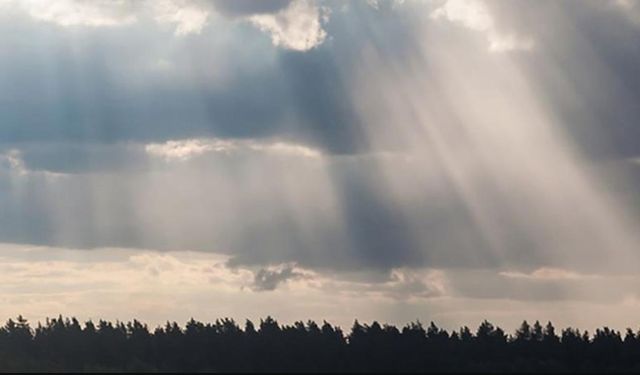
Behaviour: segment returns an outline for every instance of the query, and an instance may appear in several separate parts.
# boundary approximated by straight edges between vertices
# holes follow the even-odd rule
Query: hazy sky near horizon
[[[512,329],[520,320],[551,319],[562,326],[640,326],[640,276],[640,123],[640,1],[410,0],[329,1],[293,0],[95,0],[0,0],[0,318],[21,314],[36,320],[61,313],[85,318],[140,319],[155,323],[171,320],[262,317],[270,314],[286,321],[311,318],[349,325],[354,318],[402,323],[418,319],[452,327],[488,319]]]

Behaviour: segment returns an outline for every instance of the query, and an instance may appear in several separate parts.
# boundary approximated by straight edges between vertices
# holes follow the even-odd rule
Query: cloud
[[[160,24],[174,25],[176,36],[185,36],[191,34],[200,34],[205,27],[214,12],[223,16],[249,22],[270,35],[274,46],[300,51],[306,51],[323,43],[328,34],[321,25],[328,20],[329,8],[320,7],[309,0],[283,0],[237,1],[219,0],[211,2],[196,0],[166,0],[133,2],[125,0],[100,0],[94,1],[72,0],[27,0],[23,1],[5,0],[0,4],[3,11],[22,11],[36,20],[51,23],[65,27],[79,26],[98,27],[112,27],[130,25],[150,17]]]
[[[240,321],[247,318],[254,320],[270,315],[284,323],[302,319],[327,320],[348,329],[356,315],[363,322],[375,320],[402,325],[414,320],[432,321],[449,329],[465,325],[479,324],[484,318],[510,329],[517,327],[523,319],[551,320],[558,325],[569,325],[587,328],[604,324],[622,328],[633,324],[640,310],[637,295],[639,280],[636,276],[600,279],[540,281],[525,279],[507,279],[493,271],[474,273],[451,270],[400,268],[393,271],[385,278],[361,278],[305,269],[291,264],[259,268],[228,267],[228,256],[218,254],[186,251],[161,252],[144,249],[102,248],[90,250],[43,246],[30,246],[1,243],[0,251],[0,319],[6,319],[22,312],[33,323],[60,314],[86,319],[140,319],[152,325],[162,325],[168,320],[186,321],[191,318],[209,320],[219,317],[231,317]],[[256,283],[263,287],[274,288],[267,294]]]
[[[25,21],[19,17],[0,24],[8,42],[2,46],[3,91],[2,168],[0,186],[0,234],[4,240],[83,247],[122,246],[176,250],[218,251],[231,257],[237,265],[253,267],[292,262],[305,269],[345,272],[367,270],[384,275],[408,267],[491,269],[517,279],[553,277],[553,271],[519,271],[549,267],[587,275],[595,268],[634,266],[626,257],[612,257],[601,248],[622,249],[623,236],[615,235],[617,212],[603,209],[595,179],[582,178],[587,162],[570,153],[573,137],[584,132],[604,143],[609,137],[625,144],[614,151],[637,156],[635,89],[633,42],[637,37],[616,12],[605,12],[590,2],[578,13],[569,4],[541,6],[520,2],[501,13],[492,7],[445,3],[432,12],[416,1],[388,12],[354,4],[324,21],[327,2],[231,2],[225,9],[202,2],[172,2],[164,22],[177,31],[184,21],[184,33],[201,33],[199,38],[170,38],[158,29],[152,13],[136,12],[137,26],[120,33],[93,29],[86,34],[36,23],[19,26],[24,33],[9,32]],[[441,295],[439,284],[407,270],[382,284],[362,286],[370,296],[407,301]],[[246,22],[256,15],[268,20],[265,32],[279,34],[282,40],[312,40],[295,45],[314,50],[310,53],[292,53],[276,49]],[[479,38],[482,49],[494,30],[501,30],[488,40],[490,50],[517,50],[519,36],[530,35],[540,52],[507,60],[472,49]],[[204,22],[179,11],[193,5],[209,13]],[[20,171],[54,171],[69,174],[56,181]],[[309,15],[306,26],[285,22],[295,10]],[[26,34],[43,48],[13,48]],[[477,32],[451,32],[440,22],[448,21]],[[538,110],[551,97],[561,108]],[[585,124],[602,123],[601,137]],[[147,69],[159,61],[172,69]],[[519,13],[537,22],[517,22]],[[547,153],[548,137],[553,138],[553,153]],[[439,21],[426,23],[430,14]]]
[[[20,9],[36,20],[52,23],[63,27],[78,26],[101,27],[112,27],[129,25],[138,22],[146,17],[149,13],[156,22],[163,24],[170,24],[175,26],[175,35],[182,36],[189,34],[199,34],[207,23],[210,11],[205,2],[189,0],[165,0],[132,2],[125,0],[100,0],[94,1],[72,0],[54,0],[50,1],[32,0],[27,0],[10,4],[15,8]]]
[[[613,3],[620,8],[620,10],[628,20],[637,26],[640,26],[640,4],[635,0],[615,0]]]
[[[338,290],[343,290],[348,293],[366,295],[370,298],[386,298],[391,300],[404,302],[420,300],[431,300],[435,298],[448,297],[450,293],[446,271],[423,268],[415,268],[404,267],[391,270],[387,279],[380,281],[370,281],[365,283],[361,283],[359,289],[356,284],[343,283],[341,287],[335,288]]]
[[[453,297],[464,298],[544,302],[553,301],[579,301],[597,304],[618,303],[631,295],[635,295],[634,286],[639,280],[623,276],[609,275],[587,274],[574,271],[549,267],[542,267],[532,272],[517,271],[506,269],[464,271],[460,270],[451,270],[446,273],[448,282],[448,295]]]
[[[304,274],[296,270],[293,265],[282,265],[278,267],[262,268],[254,273],[254,279],[252,284],[252,288],[257,291],[273,291],[281,284],[285,283],[290,280],[294,280],[305,276]]]
[[[175,35],[180,36],[191,34],[200,34],[208,21],[210,11],[201,3],[191,1],[165,0],[159,0],[153,2],[155,20],[160,23],[175,24]]]
[[[271,35],[272,43],[277,46],[298,51],[306,51],[314,48],[320,45],[325,41],[327,34],[322,25],[329,18],[329,12],[328,8],[320,7],[307,0],[295,0],[291,2],[287,8],[281,10],[274,14],[266,14],[254,15],[249,18],[250,22],[261,30]]]
[[[24,159],[24,152],[18,149],[10,149],[0,153],[0,179],[9,177],[19,179],[37,177],[43,177],[47,179],[63,177],[66,174],[59,171],[54,171],[43,169],[31,169],[29,164]]]
[[[377,284],[370,284],[370,292],[355,292],[365,284],[348,282],[339,285],[331,275],[314,272],[285,264],[253,271],[249,269],[225,266],[228,257],[216,254],[184,251],[168,252],[121,248],[101,248],[90,251],[57,247],[24,246],[2,243],[0,247],[0,320],[23,313],[33,322],[60,314],[76,316],[80,319],[142,319],[153,326],[173,319],[183,322],[192,317],[203,319],[226,316],[241,320],[247,318],[255,320],[269,314],[285,322],[303,319],[328,320],[346,327],[351,324],[355,313],[361,320],[376,319],[390,321],[386,311],[396,305],[397,300],[390,298],[377,298],[373,291]],[[425,305],[404,306],[410,314],[425,314]],[[277,288],[284,283],[288,284],[286,288]],[[337,310],[334,306],[346,306]],[[404,321],[396,317],[393,321]]]
[[[500,35],[496,34],[492,34],[489,39],[489,50],[493,52],[498,52],[515,51],[519,50],[526,51],[532,50],[535,44],[532,39],[524,37],[519,36],[514,34]]]
[[[177,160],[182,162],[197,156],[212,152],[228,154],[234,152],[241,152],[254,151],[274,155],[313,158],[318,158],[322,155],[319,151],[304,145],[279,141],[255,140],[219,139],[211,138],[207,139],[170,140],[161,144],[153,143],[145,145],[145,150],[150,156],[161,157],[168,161]]]
[[[443,18],[449,21],[459,23],[463,26],[472,30],[485,32],[493,28],[493,20],[483,2],[479,0],[466,1],[448,0],[430,14],[433,19],[439,19]]]
[[[309,158],[320,158],[323,154],[318,150],[305,145],[287,142],[278,141],[274,142],[253,142],[248,142],[246,146],[247,147],[252,150],[270,153],[277,155],[288,156],[293,156]]]
[[[453,23],[457,23],[466,28],[475,31],[483,33],[486,35],[489,45],[489,50],[493,52],[502,52],[522,50],[526,51],[531,50],[534,46],[534,42],[530,37],[526,37],[512,33],[506,33],[498,31],[495,21],[488,8],[482,0],[446,0],[443,4],[431,12],[430,17],[435,20],[443,19]]]
[[[14,171],[20,174],[26,173],[25,165],[21,155],[20,151],[16,149],[12,149],[0,154],[0,166],[1,166],[11,171]]]
[[[380,10],[381,6],[381,4],[386,5],[388,5],[393,9],[404,4],[406,0],[366,0],[366,4],[376,10]]]
[[[291,0],[246,0],[242,1],[232,0],[212,0],[217,11],[229,16],[236,17],[241,17],[259,14],[266,14],[278,12],[290,5]]]
[[[388,289],[386,293],[395,298],[429,298],[446,296],[448,292],[447,287],[447,283],[445,273],[441,271],[428,270],[398,269],[394,269],[391,273],[391,278]]]
[[[137,21],[137,17],[132,11],[135,7],[132,2],[124,0],[98,0],[94,1],[60,0],[49,1],[43,0],[23,0],[25,1],[10,2],[11,5],[20,8],[36,20],[54,23],[64,27],[77,26],[104,27],[111,27],[130,24]]]
[[[228,152],[236,146],[230,141],[216,140],[188,139],[186,140],[171,140],[161,144],[152,143],[145,146],[145,151],[152,156],[161,157],[169,161],[172,160],[187,160],[195,156],[210,152]]]
[[[507,271],[500,272],[500,275],[509,278],[519,278],[535,280],[576,280],[595,277],[591,275],[584,275],[568,270],[550,267],[543,267],[537,269],[530,273]]]

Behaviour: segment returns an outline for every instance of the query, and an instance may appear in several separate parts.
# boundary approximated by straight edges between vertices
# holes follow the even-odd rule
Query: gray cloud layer
[[[271,33],[300,30],[255,28],[248,16],[279,14],[291,6],[289,1],[186,3],[209,11],[202,31],[179,35],[139,9],[125,9],[119,19],[135,13],[137,21],[112,27],[64,26],[43,17],[0,15],[0,81],[2,169],[0,175],[0,237],[4,241],[79,247],[122,246],[174,250],[190,249],[231,254],[230,264],[262,266],[292,262],[320,270],[375,270],[387,274],[396,267],[490,268],[511,267],[528,269],[551,265],[585,270],[633,268],[637,264],[630,251],[637,212],[619,209],[607,186],[628,179],[630,184],[615,186],[635,198],[640,195],[632,185],[640,168],[624,160],[640,156],[637,120],[640,116],[640,51],[636,46],[640,28],[627,7],[614,2],[484,2],[487,18],[475,19],[462,13],[437,12],[447,2],[380,3],[377,9],[364,3],[298,2],[312,8],[327,7],[328,18],[320,23],[328,38],[304,51],[274,45]],[[206,151],[178,160],[152,154],[147,146],[195,139]],[[294,273],[266,271],[256,277],[256,288],[273,289]],[[602,162],[621,164],[620,171],[602,180],[597,168]],[[553,295],[553,287],[541,286],[538,295]],[[236,145],[228,149],[214,145],[226,141]]]

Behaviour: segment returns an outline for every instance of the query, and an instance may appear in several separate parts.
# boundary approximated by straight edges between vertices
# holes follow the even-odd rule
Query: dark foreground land
[[[454,332],[442,330],[432,323],[427,327],[414,323],[401,328],[375,323],[368,325],[355,323],[348,334],[325,322],[320,325],[313,322],[281,325],[271,318],[261,320],[257,327],[248,320],[242,328],[232,320],[224,319],[206,324],[191,320],[183,328],[174,322],[150,331],[147,326],[135,320],[129,323],[100,321],[81,324],[75,319],[50,319],[34,328],[20,316],[0,329],[0,371],[138,371],[288,372],[292,371],[315,372],[616,372],[640,372],[640,335],[629,330],[624,334],[605,328],[597,330],[593,335],[573,329],[565,329],[558,334],[550,323],[546,325],[524,323],[514,334],[509,334],[487,322],[482,323],[475,332],[466,327]]]

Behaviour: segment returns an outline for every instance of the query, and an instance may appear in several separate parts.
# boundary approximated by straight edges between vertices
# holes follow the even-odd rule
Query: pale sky
[[[82,319],[139,319],[154,325],[170,320],[274,317],[285,322],[313,319],[349,327],[354,319],[402,324],[418,319],[452,328],[488,320],[512,330],[525,318],[584,328],[640,326],[640,229],[640,1],[408,0],[331,1],[293,0],[110,0],[0,0],[0,320],[21,314],[34,321],[61,314]]]

